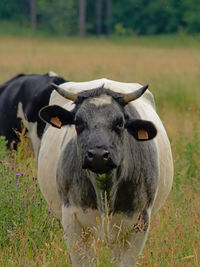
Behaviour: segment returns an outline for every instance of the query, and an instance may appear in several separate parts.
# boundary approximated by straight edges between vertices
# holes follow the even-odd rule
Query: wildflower
[[[34,177],[33,175],[32,179],[33,181],[38,179],[36,178],[38,177]]]
[[[27,188],[27,191],[30,191],[31,189],[31,187]]]
[[[21,174],[20,173],[16,173],[16,176],[20,176]]]
[[[37,202],[38,206],[42,203],[41,202]]]
[[[48,213],[51,213],[51,210],[49,208]]]
[[[10,169],[13,170],[16,168],[14,166],[10,166]]]

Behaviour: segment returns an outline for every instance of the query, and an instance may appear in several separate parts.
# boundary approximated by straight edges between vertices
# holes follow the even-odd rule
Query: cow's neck
[[[108,213],[112,213],[114,210],[115,199],[116,197],[119,181],[120,180],[118,176],[119,174],[119,170],[115,168],[112,172],[103,174],[95,174],[91,172],[90,173],[90,179],[92,183],[95,190],[97,202],[97,206],[100,212],[107,214]]]

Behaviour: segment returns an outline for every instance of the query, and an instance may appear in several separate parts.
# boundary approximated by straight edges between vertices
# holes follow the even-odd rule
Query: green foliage
[[[183,14],[183,21],[186,31],[190,33],[196,33],[200,32],[200,1],[196,0],[193,0],[192,2],[189,0],[183,0],[184,11]]]
[[[46,0],[38,0],[37,2],[38,18],[39,27],[41,27],[53,33],[67,35],[75,34],[77,31],[77,18],[78,14],[77,6],[77,2],[72,0],[65,1],[61,0],[50,0],[52,1]]]
[[[106,0],[102,0],[102,33],[107,34],[107,24],[109,24],[114,34],[122,36],[131,34],[148,35],[152,34],[175,33],[181,31],[194,34],[200,31],[200,0],[127,0],[123,1],[119,0],[112,1],[112,18],[110,22],[106,21]],[[37,17],[37,27],[53,34],[66,35],[77,35],[78,31],[78,20],[79,0],[35,0]],[[11,0],[13,1],[2,0],[0,3],[0,21],[10,20],[30,27],[30,0]],[[96,17],[96,1],[91,0],[87,0],[86,15],[86,28],[88,34],[96,34]]]
[[[127,30],[121,23],[117,23],[116,25],[115,23],[114,30],[114,34],[116,34],[118,36],[126,36],[127,34]]]
[[[9,1],[5,0],[1,0],[0,3],[0,20],[6,20],[11,19],[11,20],[24,22],[28,20],[29,14],[29,10],[28,1],[24,0],[15,0]]]

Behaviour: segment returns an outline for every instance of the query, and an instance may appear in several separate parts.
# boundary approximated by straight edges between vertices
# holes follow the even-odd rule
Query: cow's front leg
[[[118,266],[121,267],[135,267],[138,259],[138,257],[141,253],[147,239],[148,233],[148,229],[144,232],[136,232],[132,234],[127,242],[126,246],[123,250],[123,252],[121,255],[120,262]]]
[[[137,261],[138,257],[141,253],[144,247],[145,243],[147,239],[149,229],[150,209],[144,209],[138,217],[138,218],[135,224],[129,227],[124,227],[122,233],[121,240],[123,240],[122,252],[121,254],[119,267],[127,267],[136,266]]]
[[[87,249],[87,242],[84,241],[87,239],[87,234],[89,235],[90,233],[84,230],[84,229],[80,222],[79,223],[78,214],[79,210],[75,208],[71,207],[64,207],[63,205],[62,210],[62,224],[64,229],[65,235],[65,240],[68,250],[70,254],[70,257],[72,264],[73,267],[90,267],[94,266],[91,262],[89,253]]]

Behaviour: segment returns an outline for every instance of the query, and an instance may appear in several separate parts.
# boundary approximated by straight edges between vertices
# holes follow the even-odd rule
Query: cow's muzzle
[[[83,164],[83,168],[85,169],[89,169],[94,172],[97,173],[106,173],[110,171],[114,168],[116,168],[116,165],[113,160],[110,153],[107,149],[97,147],[97,148],[88,149]]]

